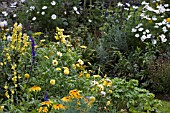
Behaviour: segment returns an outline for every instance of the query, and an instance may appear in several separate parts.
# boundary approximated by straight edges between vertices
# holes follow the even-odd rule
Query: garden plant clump
[[[138,2],[129,0],[125,2],[118,2],[111,0],[107,1],[93,0],[75,0],[71,1],[67,0],[52,0],[48,1],[42,0],[26,0],[16,1],[6,4],[7,8],[1,9],[0,32],[0,72],[1,76],[0,85],[0,112],[10,112],[15,113],[19,112],[26,113],[30,112],[49,113],[93,113],[97,112],[106,113],[159,113],[162,104],[160,100],[156,99],[152,92],[156,93],[169,94],[170,90],[165,87],[169,86],[167,81],[169,69],[169,65],[165,63],[165,66],[159,67],[155,71],[155,65],[161,62],[153,63],[154,61],[169,59],[169,38],[170,34],[169,29],[170,25],[169,6],[165,1],[155,0],[151,2],[143,1]],[[12,11],[7,11],[8,8],[17,7]],[[166,71],[161,71],[162,68]],[[154,83],[158,81],[158,84]]]

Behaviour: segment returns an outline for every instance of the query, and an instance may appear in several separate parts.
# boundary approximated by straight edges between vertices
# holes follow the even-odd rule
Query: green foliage
[[[150,90],[153,91],[154,93],[163,94],[168,94],[169,96],[170,92],[169,86],[170,88],[169,79],[170,69],[169,60],[167,59],[163,59],[159,58],[161,59],[156,60],[156,62],[152,63],[150,66],[149,78],[150,82],[150,87],[151,85]]]

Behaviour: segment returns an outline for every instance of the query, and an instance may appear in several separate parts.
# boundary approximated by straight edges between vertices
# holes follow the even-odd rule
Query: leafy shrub
[[[157,94],[167,94],[169,95],[170,93],[169,84],[170,86],[169,81],[169,60],[167,59],[158,58],[160,59],[156,60],[157,61],[151,64],[149,69],[150,69],[149,77],[151,88],[150,86],[150,90]]]

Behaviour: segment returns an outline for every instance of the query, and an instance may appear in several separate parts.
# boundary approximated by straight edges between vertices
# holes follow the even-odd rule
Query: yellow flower
[[[47,59],[49,59],[49,57],[47,56],[43,56]]]
[[[107,101],[106,106],[109,106],[110,105],[110,101]]]
[[[86,78],[90,78],[90,74],[88,72],[86,75]]]
[[[88,47],[83,45],[79,47],[82,47],[80,48],[86,49]]]
[[[27,73],[23,76],[28,79],[29,77],[30,79],[30,75]]]
[[[97,85],[97,86],[102,92],[104,90],[104,86],[101,84]]]
[[[52,106],[54,107],[53,108],[56,110],[62,109],[65,110],[66,108],[64,105],[60,104],[56,104]]]
[[[170,18],[167,18],[166,21],[169,22],[170,22]]]
[[[67,97],[63,97],[61,100],[64,102],[70,102],[71,101],[71,97],[69,96],[65,96]]]
[[[38,86],[34,86],[30,88],[29,91],[40,91],[42,89]]]
[[[0,110],[1,112],[4,108],[4,106],[0,106]]]
[[[48,112],[48,108],[45,106],[46,107],[41,107],[38,109],[38,113],[39,112],[47,113]]]
[[[69,74],[69,68],[65,67],[63,67],[64,69],[64,74],[67,75]]]
[[[89,101],[92,102],[96,101],[95,100],[95,97],[93,96],[91,96]]]
[[[93,75],[94,78],[100,78],[102,76],[98,75]]]
[[[8,91],[6,91],[5,94],[6,97],[9,98],[10,98],[9,93],[8,95]]]
[[[57,71],[60,71],[62,69],[60,68],[56,68]]]
[[[40,107],[38,110],[38,112],[41,112],[43,109],[43,107]]]
[[[53,60],[52,63],[54,66],[58,65],[58,61],[57,60]]]
[[[3,66],[3,64],[4,63],[0,62],[0,65]]]
[[[103,83],[103,86],[108,86],[109,88],[112,84],[111,80],[109,79],[105,79]]]
[[[77,89],[73,89],[75,90],[71,90],[69,93],[69,94],[71,97],[72,98],[76,98],[77,99],[81,98],[81,96],[79,92],[78,93]]]
[[[53,79],[51,79],[50,82],[51,85],[55,85],[55,80]]]
[[[59,32],[63,32],[65,30],[63,29],[59,29],[57,26],[56,31]]]
[[[42,104],[40,105],[47,105],[48,107],[53,103],[50,101],[45,101],[40,103]]]
[[[112,93],[114,91],[110,90],[109,89],[109,93]]]

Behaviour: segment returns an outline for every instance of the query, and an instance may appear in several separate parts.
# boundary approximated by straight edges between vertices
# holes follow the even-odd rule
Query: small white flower
[[[143,35],[147,34],[145,33],[147,32],[143,32]]]
[[[141,37],[141,41],[144,41],[147,37],[144,35]]]
[[[13,14],[14,19],[17,15],[15,14]]]
[[[53,1],[52,0],[51,5],[56,5],[56,3],[57,2]]]
[[[129,11],[129,8],[124,8],[124,10]]]
[[[137,30],[138,29],[132,28],[131,32],[136,32]]]
[[[56,19],[56,15],[54,14],[52,14],[51,17],[51,19],[55,20]]]
[[[159,26],[157,25],[155,25],[154,28],[159,28]]]
[[[118,7],[122,7],[123,5],[120,1],[117,5]]]
[[[77,11],[77,7],[73,6],[75,7],[73,7],[74,11]]]
[[[135,34],[135,38],[136,36],[138,39],[139,35],[140,34]]]
[[[152,19],[154,21],[158,20],[157,19],[156,16],[153,16]]]
[[[77,14],[79,15],[80,14],[77,10],[76,13]]]
[[[153,45],[157,44],[157,40],[153,39],[152,42],[152,44],[155,44]]]
[[[132,8],[136,9],[140,8],[137,6],[132,6]]]
[[[143,31],[145,29],[143,28],[139,28],[138,31]]]
[[[26,1],[25,0],[21,0],[22,3]]]
[[[151,38],[152,34],[147,34],[147,38]]]
[[[32,20],[35,21],[36,19],[36,17],[33,17]]]
[[[42,13],[41,11],[41,15],[45,15],[45,14],[44,10]]]
[[[0,22],[0,27],[4,27],[7,26],[7,21],[3,20],[5,21]]]
[[[169,4],[164,4],[164,7],[169,7]]]
[[[38,10],[37,14],[41,13],[39,12]]]
[[[102,91],[101,91],[101,94],[104,98],[106,94],[106,92]]]
[[[43,6],[42,8],[43,10],[47,9],[47,6]]]
[[[168,40],[164,37],[167,37],[163,34],[161,34],[160,37],[162,42],[166,42]]]
[[[9,34],[7,37],[7,41],[12,41],[12,38]]]
[[[5,16],[7,16],[9,14],[5,11],[4,11],[1,13]]]
[[[166,24],[167,27],[170,28],[170,24]]]
[[[138,28],[142,26],[144,24],[141,23],[139,24],[134,28]]]
[[[147,34],[148,33],[151,32],[147,29],[145,30]]]
[[[162,29],[165,34],[167,31],[168,31],[165,25]]]
[[[62,53],[57,51],[57,54],[60,58],[62,55]]]
[[[88,21],[91,23],[93,21],[89,19]]]
[[[64,12],[65,16],[67,13],[65,10]]]
[[[35,6],[30,6],[30,9],[31,11],[35,9]]]
[[[125,4],[129,7],[130,7],[130,4],[128,3]]]
[[[144,1],[140,4],[144,5],[148,5],[150,4]]]

